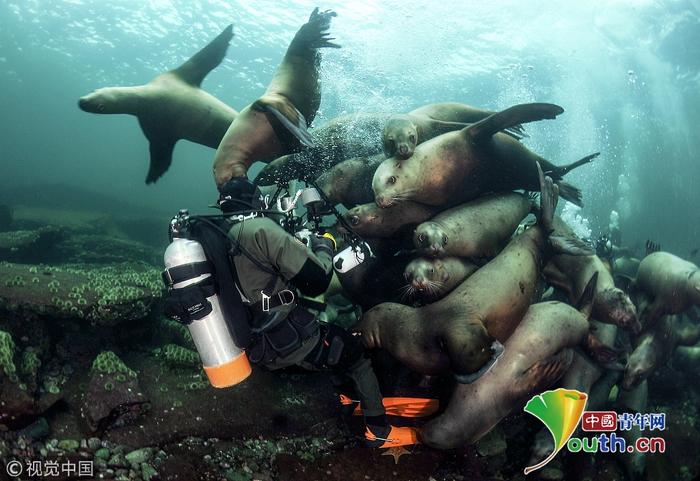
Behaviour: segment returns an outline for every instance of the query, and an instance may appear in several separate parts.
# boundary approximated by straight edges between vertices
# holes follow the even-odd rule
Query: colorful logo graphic
[[[577,428],[584,412],[587,400],[587,394],[579,391],[560,388],[552,391],[547,391],[530,399],[523,410],[539,419],[551,433],[554,440],[554,451],[545,459],[536,465],[525,468],[524,472],[526,475],[541,468],[551,461],[565,445]]]

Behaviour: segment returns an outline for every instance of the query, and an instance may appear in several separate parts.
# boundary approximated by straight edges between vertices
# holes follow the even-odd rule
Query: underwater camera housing
[[[373,256],[371,249],[352,229],[329,200],[323,191],[311,181],[307,181],[307,188],[298,190],[294,196],[290,195],[279,197],[276,204],[279,211],[289,215],[293,212],[299,200],[307,210],[308,222],[287,221],[287,225],[295,225],[303,229],[293,229],[292,233],[304,243],[308,243],[307,237],[312,232],[304,226],[310,222],[314,225],[313,232],[318,233],[323,233],[322,218],[326,215],[334,215],[338,221],[348,232],[350,245],[336,255],[333,259],[334,269],[339,273],[345,273],[360,265],[367,259]]]

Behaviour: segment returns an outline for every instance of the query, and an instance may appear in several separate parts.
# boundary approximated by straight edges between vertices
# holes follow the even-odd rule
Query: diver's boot
[[[382,400],[386,415],[401,417],[427,417],[437,412],[439,408],[439,399],[421,398],[397,397],[386,397]],[[363,413],[359,400],[352,414],[360,417]],[[347,402],[354,402],[348,398]]]
[[[416,428],[408,427],[399,427],[390,425],[376,426],[367,424],[365,434],[365,443],[368,447],[379,448],[388,448],[411,445],[419,444],[418,431]]]

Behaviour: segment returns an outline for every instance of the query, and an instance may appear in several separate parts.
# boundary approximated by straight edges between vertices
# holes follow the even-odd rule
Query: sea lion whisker
[[[413,288],[411,284],[410,283],[401,287],[399,290],[400,294],[400,298],[402,301],[413,297]]]

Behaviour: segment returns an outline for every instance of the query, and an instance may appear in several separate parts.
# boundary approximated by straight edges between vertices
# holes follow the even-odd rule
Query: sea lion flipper
[[[469,384],[474,382],[483,376],[493,367],[503,354],[505,349],[502,343],[495,339],[491,346],[491,358],[476,372],[469,374],[454,374],[454,379],[461,384]]]
[[[528,397],[549,387],[560,379],[568,369],[573,359],[573,350],[569,349],[563,349],[553,355],[537,362],[531,366],[520,375],[510,387],[516,393],[521,397]]]
[[[521,124],[546,119],[553,119],[564,111],[562,107],[554,104],[542,103],[531,103],[517,105],[491,115],[484,119],[471,125],[465,129],[465,133],[471,140],[475,144],[489,138],[498,132],[514,127]]]
[[[593,332],[589,332],[583,341],[583,348],[588,355],[598,363],[604,366],[613,365],[620,357],[623,351],[618,349],[613,348],[603,343]]]
[[[230,40],[233,36],[233,30],[232,25],[228,25],[219,35],[208,44],[179,67],[171,71],[185,82],[193,86],[198,87],[209,72],[219,65],[222,61],[228,48]]]
[[[340,46],[332,42],[335,38],[330,37],[327,31],[330,27],[331,19],[337,15],[333,10],[327,10],[319,13],[318,7],[313,10],[310,16],[308,22],[300,27],[287,50],[287,55],[291,55],[314,58],[318,48],[340,48]]]
[[[599,156],[601,152],[596,152],[586,156],[576,161],[566,165],[562,166],[556,166],[553,170],[553,174],[557,177],[562,177],[571,171],[581,166],[589,163]]]
[[[540,188],[540,205],[538,221],[545,232],[549,235],[554,231],[553,220],[554,222],[554,216],[558,202],[558,187],[549,176],[545,176],[538,161],[536,165],[538,173]]]
[[[579,207],[583,207],[582,194],[579,188],[567,182],[561,180],[557,180],[556,183],[559,189],[560,194],[562,198],[570,202]]]
[[[598,280],[599,273],[596,271],[590,278],[586,285],[586,286],[577,303],[577,309],[588,318],[590,315],[593,308],[593,305],[596,293],[596,288]]]
[[[255,102],[256,108],[269,112],[275,116],[285,128],[286,128],[305,146],[310,148],[314,146],[313,139],[308,131],[306,118],[291,102],[280,95],[269,94],[262,97]]]
[[[549,240],[550,245],[555,253],[577,256],[590,256],[595,254],[595,250],[583,241],[575,237],[556,235],[550,235]]]
[[[161,140],[150,140],[150,160],[149,171],[146,178],[146,184],[150,184],[156,182],[168,169],[172,162],[172,155],[176,140],[168,139]]]

